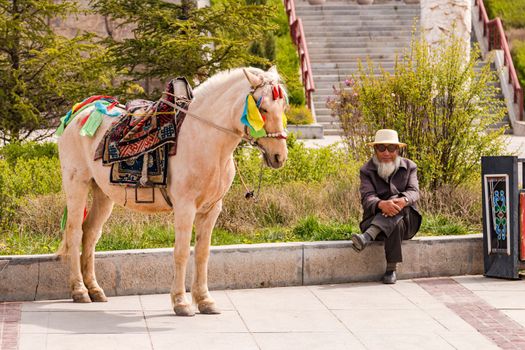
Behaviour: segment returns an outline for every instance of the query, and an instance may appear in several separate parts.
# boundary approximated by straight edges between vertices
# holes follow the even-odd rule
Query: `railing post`
[[[294,0],[284,0],[285,9],[287,13],[291,36],[297,50],[300,61],[302,82],[305,90],[305,96],[308,108],[313,109],[312,98],[312,93],[315,89],[312,76],[312,69],[310,63],[308,51],[304,34],[304,30],[302,24],[301,19],[296,17]]]
[[[513,102],[517,104],[519,109],[517,117],[518,120],[523,121],[524,111],[523,91],[518,79],[516,71],[511,56],[507,38],[506,38],[501,19],[498,17],[489,21],[487,13],[484,5],[483,0],[476,0],[476,5],[479,6],[479,17],[483,22],[483,26],[484,36],[486,36],[488,40],[488,50],[501,49],[504,53],[504,63],[508,68],[509,75],[508,78],[510,84],[512,84],[514,94],[513,98]]]

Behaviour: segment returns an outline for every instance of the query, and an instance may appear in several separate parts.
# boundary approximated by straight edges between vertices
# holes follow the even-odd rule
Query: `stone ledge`
[[[351,241],[335,241],[331,242],[307,242],[221,246],[211,247],[209,270],[209,289],[232,289],[371,281],[379,280],[385,268],[385,264],[382,242],[374,243],[361,254],[354,252]],[[165,293],[169,292],[173,273],[171,248],[104,252],[96,252],[96,263],[97,279],[108,296],[123,295]],[[483,274],[482,234],[461,236],[423,237],[403,242],[404,263],[399,267],[398,275],[399,279],[475,274]],[[68,281],[68,266],[53,255],[34,255],[30,256],[0,256],[0,301],[20,301],[69,298]],[[191,260],[188,265],[187,286],[191,285],[193,264]]]
[[[297,139],[320,139],[324,138],[324,129],[322,125],[318,123],[313,124],[305,125],[298,125],[288,124],[287,127],[288,132],[296,134]]]

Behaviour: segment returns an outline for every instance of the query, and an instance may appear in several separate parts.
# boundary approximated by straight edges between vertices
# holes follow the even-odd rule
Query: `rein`
[[[181,107],[176,104],[162,98],[162,102],[163,102],[175,109],[220,131],[238,137],[246,141],[251,145],[255,147],[265,156],[267,152],[257,143],[257,139],[250,136],[246,125],[244,128],[244,132],[242,135],[232,130],[225,128],[199,116],[190,112],[186,109]],[[246,184],[235,159],[233,159],[234,165],[238,174],[242,184],[246,191],[245,195],[245,199],[253,199],[257,201],[261,186],[263,175],[263,163],[261,162],[258,181],[257,192],[253,190],[249,190]],[[285,132],[280,132],[278,133],[271,133],[261,138],[274,138],[287,140],[287,136]],[[164,94],[166,94],[180,99],[180,97],[165,91]],[[251,94],[258,88],[262,86],[262,85],[252,90]]]

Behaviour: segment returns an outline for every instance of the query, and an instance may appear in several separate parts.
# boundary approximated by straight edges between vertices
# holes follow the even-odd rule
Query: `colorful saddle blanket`
[[[162,98],[156,102],[141,100],[130,101],[126,106],[126,115],[122,117],[109,129],[99,145],[95,156],[95,160],[102,158],[103,165],[112,165],[110,183],[129,186],[166,187],[168,157],[176,154],[177,140],[180,129],[186,115],[174,107],[175,105],[187,110],[193,96],[191,88],[185,78],[177,78],[169,82]],[[175,84],[182,81],[188,86],[186,96],[175,96]]]

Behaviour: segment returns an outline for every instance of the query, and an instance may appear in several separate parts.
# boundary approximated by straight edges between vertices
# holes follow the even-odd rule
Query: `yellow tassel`
[[[254,130],[257,131],[261,130],[264,126],[264,121],[260,112],[252,95],[248,95],[247,117],[248,121]]]

